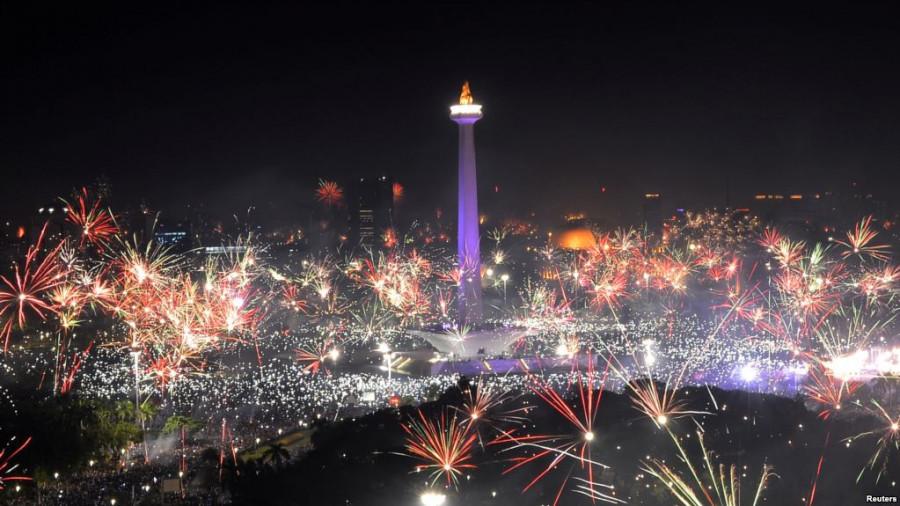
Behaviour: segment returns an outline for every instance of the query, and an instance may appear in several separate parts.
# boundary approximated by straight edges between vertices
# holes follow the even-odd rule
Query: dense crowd
[[[405,402],[422,402],[456,384],[459,378],[457,374],[411,375],[396,370],[389,380],[387,373],[370,364],[335,364],[314,374],[292,358],[289,350],[304,338],[272,333],[272,339],[259,339],[262,360],[249,360],[246,355],[254,350],[232,348],[211,361],[210,372],[182,377],[170,383],[160,394],[163,410],[207,420],[214,435],[222,420],[242,430],[236,432],[244,434],[251,430],[268,434],[306,426],[322,418],[333,419],[373,411],[401,399]],[[563,336],[576,335],[580,346],[593,350],[593,356],[601,370],[606,357],[616,357],[615,364],[628,376],[650,373],[661,379],[682,377],[684,384],[705,384],[772,392],[791,392],[803,374],[786,346],[768,346],[768,341],[757,341],[742,324],[720,325],[715,321],[686,315],[674,322],[662,317],[643,317],[622,323],[601,319],[577,319],[566,327],[542,332],[528,338],[527,346],[518,349],[520,356],[558,356]],[[82,395],[111,399],[129,397],[134,388],[130,356],[123,350],[99,349],[81,373],[79,381]],[[565,366],[561,370],[539,371],[521,369],[511,374],[491,375],[485,380],[502,384],[504,391],[523,391],[529,374],[543,374],[564,387],[571,379]],[[613,375],[607,379],[606,388],[621,388],[620,377]],[[356,351],[375,348],[375,341],[355,342]],[[156,385],[144,383],[146,396]]]

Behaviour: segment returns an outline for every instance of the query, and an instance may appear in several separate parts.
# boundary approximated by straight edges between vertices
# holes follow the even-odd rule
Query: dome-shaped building
[[[566,226],[555,236],[555,245],[559,248],[574,251],[582,251],[594,248],[597,244],[596,238],[590,227],[585,222],[583,214],[566,216]]]

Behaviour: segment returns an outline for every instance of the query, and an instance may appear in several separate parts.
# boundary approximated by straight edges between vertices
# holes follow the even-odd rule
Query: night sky
[[[577,208],[616,218],[635,211],[644,192],[661,192],[669,203],[694,207],[723,205],[727,186],[734,200],[757,191],[837,191],[855,180],[885,199],[894,199],[892,181],[900,161],[900,19],[888,3],[833,6],[747,3],[742,7],[717,4],[670,5],[633,2],[511,3],[504,5],[420,2],[361,5],[351,2],[282,6],[155,3],[89,6],[82,2],[2,7],[3,109],[0,119],[0,164],[3,176],[0,209],[12,213],[107,175],[120,204],[143,198],[158,208],[205,202],[210,208],[230,213],[250,203],[292,211],[297,203],[311,200],[311,190],[320,176],[343,181],[362,175],[391,174],[406,186],[411,206],[450,204],[455,188],[456,127],[446,116],[463,80],[468,79],[486,115],[476,128],[480,185],[485,194],[496,183],[502,190],[492,203],[520,211],[538,208],[547,215]]]

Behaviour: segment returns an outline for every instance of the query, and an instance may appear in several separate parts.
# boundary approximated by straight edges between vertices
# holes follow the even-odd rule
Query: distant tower
[[[478,207],[474,131],[474,125],[482,116],[481,105],[475,104],[467,81],[462,86],[458,104],[450,106],[450,118],[459,125],[458,164],[458,253],[461,276],[459,292],[459,309],[461,322],[476,322],[482,319],[482,302],[479,221]]]
[[[393,195],[393,179],[383,175],[375,178],[361,178],[348,188],[348,206],[350,210],[351,237],[354,244],[374,245],[378,243],[382,234],[393,225],[394,200]]]
[[[642,218],[644,231],[647,236],[645,239],[652,237],[654,241],[660,241],[663,228],[663,218],[661,200],[661,195],[658,193],[646,193],[644,197],[642,208]]]

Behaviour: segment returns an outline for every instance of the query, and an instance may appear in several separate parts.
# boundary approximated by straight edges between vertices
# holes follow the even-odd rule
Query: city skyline
[[[3,109],[0,118],[0,501],[3,505],[466,506],[548,505],[833,506],[899,500],[900,467],[900,192],[900,3],[619,3],[596,0],[501,3],[339,0],[309,4],[21,3],[0,7]]]
[[[16,185],[43,187],[48,199],[88,183],[98,174],[106,174],[123,200],[145,199],[159,208],[202,202],[226,215],[250,203],[287,209],[322,176],[369,177],[386,174],[404,183],[415,208],[434,202],[452,205],[454,139],[439,109],[454,98],[458,82],[471,80],[490,107],[491,119],[480,125],[482,189],[500,187],[500,205],[522,212],[537,206],[560,215],[574,199],[590,213],[622,218],[638,214],[641,194],[660,191],[672,200],[702,207],[724,205],[727,193],[837,191],[854,182],[872,189],[893,181],[898,162],[900,104],[891,96],[900,79],[891,57],[898,35],[891,27],[889,7],[870,4],[859,10],[785,8],[774,25],[763,10],[727,7],[665,7],[650,14],[639,9],[586,3],[570,8],[531,5],[515,10],[484,8],[471,18],[469,6],[398,4],[399,9],[315,7],[312,11],[279,7],[250,12],[224,5],[214,12],[185,6],[164,15],[135,8],[47,11],[25,7],[10,12],[7,49],[13,78],[5,83],[7,113],[2,118],[0,164],[8,175],[1,204],[6,211],[25,203]],[[314,15],[337,23],[335,31],[302,23]],[[15,35],[40,25],[48,32],[25,40]],[[385,23],[395,36],[383,38],[371,20]],[[565,57],[546,49],[562,38]],[[825,37],[839,27],[842,38]],[[462,29],[461,39],[447,37]]]

